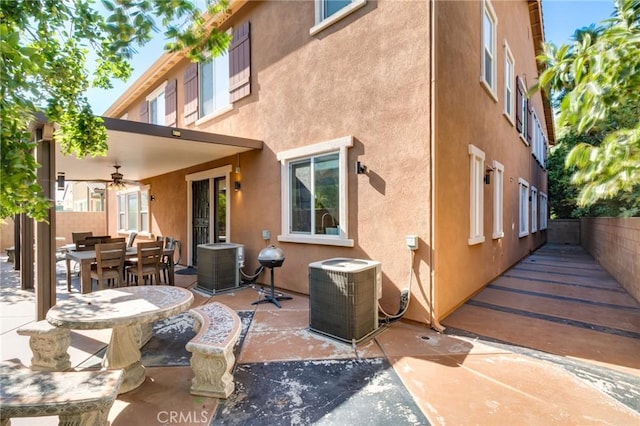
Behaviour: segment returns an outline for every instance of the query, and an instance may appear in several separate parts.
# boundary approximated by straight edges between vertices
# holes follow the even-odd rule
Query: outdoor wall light
[[[64,190],[65,186],[65,173],[63,172],[58,172],[56,181],[57,183],[57,189],[60,190]]]
[[[366,166],[361,163],[360,161],[356,161],[355,164],[355,173],[358,174],[365,174],[366,172]]]
[[[235,181],[234,184],[234,189],[236,192],[240,190],[241,188],[241,182],[239,181]]]
[[[172,136],[177,137],[181,137],[181,132],[178,130],[174,129],[172,131],[171,130]]]
[[[491,174],[494,170],[494,168],[490,166],[487,166],[484,177],[484,183],[488,185],[489,183],[490,185],[490,172]]]
[[[156,198],[155,195],[150,195],[150,201],[155,201]]]

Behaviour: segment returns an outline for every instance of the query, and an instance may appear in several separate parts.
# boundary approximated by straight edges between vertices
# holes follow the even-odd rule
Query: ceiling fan
[[[139,186],[141,184],[137,181],[129,180],[124,179],[124,175],[119,170],[122,165],[114,164],[115,171],[111,175],[111,179],[65,179],[65,172],[59,172],[57,178],[57,188],[60,190],[64,189],[65,185],[65,181],[72,182],[86,182],[105,183],[107,187],[116,190],[122,190],[127,188],[127,185]]]

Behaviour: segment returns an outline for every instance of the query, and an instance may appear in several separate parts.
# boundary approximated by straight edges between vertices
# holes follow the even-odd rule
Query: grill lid
[[[279,248],[273,245],[271,245],[261,250],[258,256],[258,260],[262,266],[271,268],[276,267],[280,267],[283,263],[285,259],[284,252]]]

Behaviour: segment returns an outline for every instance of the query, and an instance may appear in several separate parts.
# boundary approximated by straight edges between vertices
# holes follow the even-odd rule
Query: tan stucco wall
[[[640,218],[580,218],[580,224],[582,245],[596,260],[603,267],[637,300],[640,301]]]
[[[56,214],[56,237],[63,238],[56,241],[57,246],[73,243],[72,232],[86,232],[91,231],[95,235],[108,235],[106,218],[107,218],[106,212],[72,212],[58,211]]]
[[[536,163],[531,154],[531,148],[522,142],[515,127],[504,117],[504,57],[503,40],[507,40],[515,60],[515,75],[526,76],[526,84],[531,87],[537,74],[527,3],[523,1],[492,1],[498,19],[496,52],[497,70],[497,103],[480,84],[482,2],[443,1],[435,2],[437,37],[436,114],[436,232],[435,236],[436,300],[437,317],[443,318],[503,271],[544,242],[546,236],[544,231],[518,239],[518,178],[522,177],[541,192],[547,192],[546,174]],[[493,218],[493,184],[484,185],[484,243],[469,245],[469,143],[485,152],[485,166],[496,160],[504,165],[504,238],[492,240]],[[532,99],[539,118],[545,129],[541,96],[536,93]]]
[[[429,161],[429,99],[428,2],[371,1],[363,8],[315,36],[308,35],[314,20],[314,2],[274,2],[249,3],[233,17],[230,25],[251,21],[252,94],[233,105],[233,110],[196,127],[200,130],[264,140],[264,149],[240,155],[242,191],[230,193],[232,241],[245,244],[248,272],[257,266],[257,254],[264,245],[260,230],[270,229],[273,242],[284,250],[286,257],[284,267],[276,272],[276,286],[302,293],[308,293],[308,264],[313,261],[339,256],[380,260],[383,268],[383,306],[392,313],[397,311],[399,289],[406,288],[409,279],[410,255],[405,243],[406,235],[417,235],[422,242],[414,260],[414,299],[407,318],[426,321],[426,306],[423,295],[429,278]],[[355,137],[354,147],[349,150],[349,237],[356,241],[353,248],[277,242],[281,224],[280,189],[280,166],[275,153],[295,147],[314,144],[348,135]],[[187,223],[186,210],[187,201],[186,174],[230,164],[235,167],[237,161],[234,157],[147,180],[156,199],[150,207],[153,218],[153,232],[176,235],[186,242]],[[183,73],[186,64],[185,60],[165,77],[178,79],[178,126],[182,127]],[[357,158],[368,167],[367,175],[354,175],[353,164]],[[129,119],[136,119],[142,97],[129,107]]]

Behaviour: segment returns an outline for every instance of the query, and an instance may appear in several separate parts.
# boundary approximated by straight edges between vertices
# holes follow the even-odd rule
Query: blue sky
[[[559,45],[564,43],[568,43],[575,30],[603,20],[609,18],[613,10],[613,0],[542,0],[543,14],[546,41]],[[114,88],[107,91],[96,89],[88,90],[87,95],[94,113],[101,114],[124,92],[126,88],[142,75],[146,68],[161,56],[165,42],[160,35],[138,51],[132,62],[134,72],[127,83],[114,80]]]

